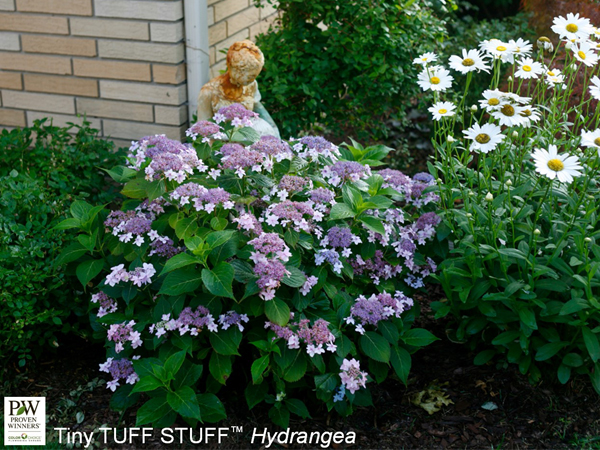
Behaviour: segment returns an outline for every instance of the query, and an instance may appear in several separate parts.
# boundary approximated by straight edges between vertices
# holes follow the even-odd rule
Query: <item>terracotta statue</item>
[[[214,78],[203,86],[198,97],[198,120],[209,120],[220,108],[236,103],[240,103],[246,108],[259,114],[259,118],[253,119],[253,127],[260,135],[272,135],[280,137],[277,127],[264,107],[260,102],[261,98],[256,79],[264,64],[264,56],[258,47],[252,42],[248,40],[233,43],[227,52],[227,72]]]

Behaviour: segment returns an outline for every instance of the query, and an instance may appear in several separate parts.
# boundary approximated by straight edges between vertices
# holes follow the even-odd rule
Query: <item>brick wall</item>
[[[228,49],[230,45],[239,40],[248,39],[254,40],[256,35],[267,31],[270,25],[277,18],[276,9],[263,0],[264,8],[255,8],[253,0],[208,0],[208,15],[209,33],[211,77],[219,75],[220,71],[226,69],[226,54],[220,51]]]
[[[81,121],[76,116],[86,114],[93,126],[120,145],[128,145],[130,141],[149,134],[162,133],[176,139],[181,138],[188,124],[183,8],[183,0],[0,0],[0,129],[28,126],[41,117],[52,117],[56,125]],[[248,0],[208,0],[211,77],[219,74],[225,63],[225,56],[217,51],[238,40],[249,38],[266,29],[275,16],[274,8],[258,9]]]

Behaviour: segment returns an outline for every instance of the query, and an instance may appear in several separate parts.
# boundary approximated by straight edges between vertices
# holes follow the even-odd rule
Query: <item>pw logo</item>
[[[35,415],[38,408],[40,404],[40,400],[34,401],[29,400],[23,401],[9,400],[9,414],[12,416],[18,416],[23,414],[28,415]]]
[[[46,408],[45,397],[4,397],[4,446],[27,445],[45,445],[46,437]]]

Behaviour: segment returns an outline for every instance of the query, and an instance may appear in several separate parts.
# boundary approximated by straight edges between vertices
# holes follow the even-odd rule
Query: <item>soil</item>
[[[415,354],[408,387],[392,379],[371,388],[375,407],[357,409],[351,417],[343,418],[323,410],[314,414],[311,420],[290,420],[291,431],[352,431],[356,433],[356,443],[352,445],[332,444],[330,448],[381,449],[485,449],[493,448],[520,449],[600,448],[600,419],[598,398],[587,379],[577,378],[564,385],[541,384],[533,386],[512,367],[500,370],[493,365],[473,366],[473,355],[462,346],[445,339],[444,323],[432,319],[427,313],[427,299],[420,299],[424,311],[420,326],[424,326],[441,339]],[[103,378],[96,368],[104,359],[104,349],[100,346],[74,340],[57,353],[42,358],[35,370],[16,379],[6,394],[13,396],[46,396],[49,441],[56,441],[57,437],[54,427],[69,427],[73,431],[97,431],[99,427],[135,427],[134,411],[128,411],[120,423],[120,414],[109,409],[111,393],[99,380]],[[243,433],[233,433],[219,445],[215,438],[205,446],[160,443],[159,434],[142,444],[140,439],[133,439],[132,444],[99,444],[100,448],[136,449],[219,448],[266,448],[262,443],[251,444],[252,430],[281,431],[268,419],[267,408],[257,407],[248,412],[243,398],[237,399],[233,390],[223,399],[229,418],[216,427],[243,427]],[[439,387],[452,402],[432,415],[410,402],[411,396],[433,385]],[[270,448],[315,448],[315,445],[275,445]],[[186,424],[173,425],[187,428]]]

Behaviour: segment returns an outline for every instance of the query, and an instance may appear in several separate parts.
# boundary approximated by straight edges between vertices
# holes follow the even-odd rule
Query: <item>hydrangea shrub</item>
[[[375,170],[390,150],[382,146],[364,148],[357,143],[339,148],[320,137],[309,136],[287,142],[270,136],[259,137],[250,126],[253,114],[234,104],[216,113],[214,120],[195,123],[188,131],[189,145],[160,136],[145,137],[130,147],[129,166],[108,170],[115,180],[124,184],[122,193],[130,198],[120,210],[98,212],[92,226],[82,230],[79,239],[87,244],[87,254],[64,259],[85,268],[91,292],[91,313],[96,334],[106,338],[108,360],[100,368],[111,376],[108,387],[114,391],[113,407],[122,409],[144,401],[137,413],[137,425],[169,426],[179,414],[190,423],[218,421],[226,416],[218,394],[223,387],[242,387],[249,409],[264,401],[271,405],[270,416],[278,425],[287,426],[291,412],[303,418],[310,415],[306,402],[320,401],[330,410],[349,415],[355,405],[371,405],[369,386],[393,375],[406,384],[412,353],[436,339],[429,331],[412,327],[418,308],[409,296],[437,266],[422,253],[435,234],[440,218],[432,211],[439,197],[429,192],[434,178],[425,173],[411,178],[391,169]]]
[[[598,76],[598,46],[600,30],[577,13],[555,18],[552,29],[559,37],[540,37],[535,45],[522,39],[503,41],[492,39],[481,42],[479,48],[450,57],[448,70],[441,67],[433,54],[423,55],[428,61],[416,60],[424,66],[418,82],[424,90],[433,92],[434,102],[430,109],[435,122],[435,147],[438,155],[430,170],[439,178],[438,189],[444,223],[441,228],[452,244],[437,277],[448,299],[431,305],[439,318],[449,315],[455,319],[450,337],[480,350],[475,359],[476,365],[495,361],[501,368],[513,363],[533,382],[538,382],[545,372],[564,384],[575,374],[589,376],[596,391],[600,394],[600,304],[598,300],[600,281],[600,251],[597,245],[599,225],[598,217],[600,153],[600,80]],[[466,91],[479,72],[491,72],[492,83],[475,105],[465,105],[464,98],[457,104],[444,101],[456,78],[465,78]],[[577,97],[574,88],[578,79],[583,79],[584,92]],[[505,82],[500,75],[508,67],[512,74]]]

